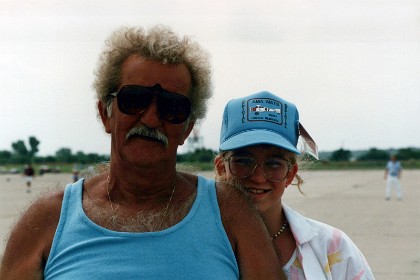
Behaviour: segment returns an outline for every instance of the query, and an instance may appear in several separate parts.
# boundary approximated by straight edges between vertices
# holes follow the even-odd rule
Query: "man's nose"
[[[161,121],[157,105],[157,100],[158,99],[154,98],[151,103],[149,107],[142,113],[141,118],[141,122],[150,128],[154,128],[159,127],[162,123],[162,119]]]

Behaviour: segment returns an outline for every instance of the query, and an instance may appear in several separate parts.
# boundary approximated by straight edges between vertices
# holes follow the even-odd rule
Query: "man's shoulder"
[[[258,216],[258,215],[248,195],[244,191],[239,188],[232,185],[226,183],[216,182],[216,190],[219,206],[222,216],[225,221],[229,220],[231,222],[235,221],[241,223],[243,223],[247,218],[251,219],[251,216]]]
[[[216,182],[216,188],[218,195],[218,200],[221,201],[227,200],[228,201],[247,204],[247,205],[252,206],[251,200],[250,200],[248,195],[246,194],[244,190],[237,186],[228,183],[222,182]]]
[[[30,205],[24,213],[23,217],[24,219],[26,215],[31,220],[35,222],[41,223],[47,222],[55,216],[59,215],[64,195],[64,189],[58,189],[45,193],[37,199],[32,203]]]
[[[18,220],[11,232],[5,250],[0,275],[8,279],[28,279],[28,276],[41,275],[42,262],[46,260],[48,256],[54,234],[58,223],[63,195],[63,190],[56,190],[47,193],[35,200],[27,209]],[[14,274],[13,278],[6,277]],[[15,277],[19,275],[22,277]]]

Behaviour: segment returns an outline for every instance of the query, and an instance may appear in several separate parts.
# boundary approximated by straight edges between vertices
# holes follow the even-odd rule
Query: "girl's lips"
[[[261,194],[266,193],[270,190],[259,189],[251,188],[246,188],[246,191],[253,194]]]

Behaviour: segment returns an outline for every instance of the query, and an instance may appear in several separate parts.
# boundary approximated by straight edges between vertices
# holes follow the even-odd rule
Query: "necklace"
[[[161,228],[167,214],[167,212],[168,210],[173,197],[175,190],[177,178],[177,176],[175,176],[175,179],[172,184],[173,184],[172,192],[167,205],[166,206],[166,207],[162,215],[161,221],[159,227],[160,228]]]
[[[162,212],[162,217],[160,222],[159,225],[159,229],[161,229],[166,216],[170,205],[175,191],[177,179],[177,175],[175,175],[175,179],[173,181],[171,185],[172,189],[171,195],[163,213]],[[110,178],[109,174],[108,173],[107,180],[107,193],[110,204],[111,210],[113,214],[113,221],[115,218],[115,214],[112,201],[111,199],[109,190]]]
[[[279,236],[284,232],[287,227],[288,221],[287,223],[287,219],[283,224],[280,229],[271,239],[273,240]]]

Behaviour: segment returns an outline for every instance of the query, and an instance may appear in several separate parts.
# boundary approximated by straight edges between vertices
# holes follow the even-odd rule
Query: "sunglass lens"
[[[156,95],[157,99],[158,111],[161,119],[163,119],[171,123],[178,124],[184,122],[188,117],[191,111],[191,103],[188,97],[179,94],[167,92],[158,85],[154,87],[146,87],[130,85],[126,85],[120,89],[117,96],[118,108],[122,113],[132,115],[139,115],[149,108]]]
[[[191,111],[191,104],[189,99],[185,96],[172,93],[161,93],[159,98],[158,105],[161,118],[171,123],[178,124],[184,122],[188,117]]]
[[[137,115],[143,113],[150,105],[152,101],[153,97],[153,92],[144,88],[129,86],[121,88],[118,94],[118,106],[120,111],[126,114]]]

